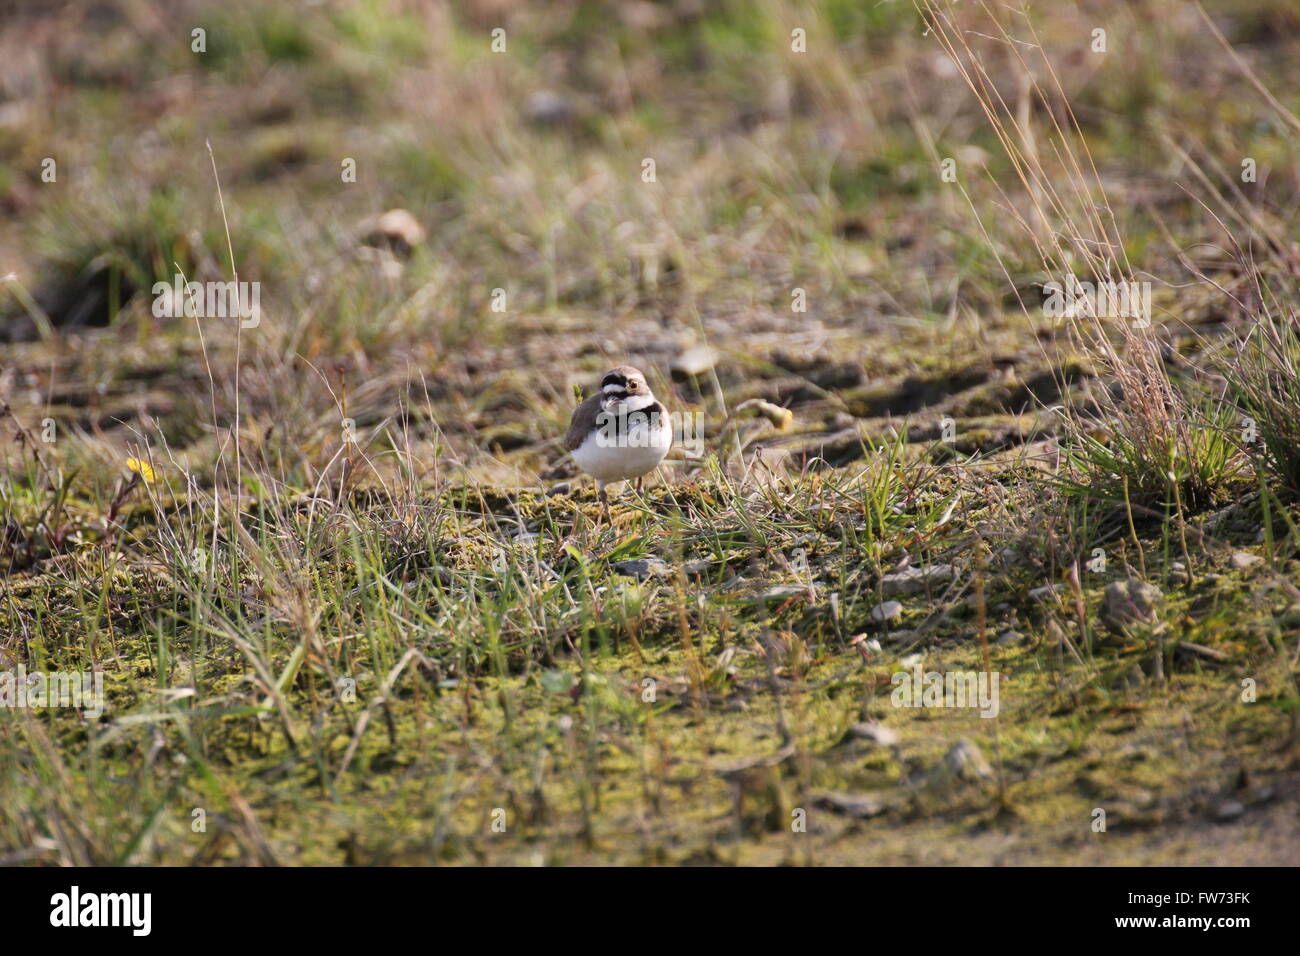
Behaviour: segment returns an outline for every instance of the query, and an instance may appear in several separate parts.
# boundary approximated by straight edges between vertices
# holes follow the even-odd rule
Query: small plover
[[[632,366],[619,366],[606,373],[601,380],[599,391],[580,404],[573,414],[564,445],[581,469],[595,479],[606,517],[609,513],[606,485],[635,478],[639,489],[641,477],[657,468],[667,454],[672,442],[672,428],[667,410],[655,397],[641,372]]]

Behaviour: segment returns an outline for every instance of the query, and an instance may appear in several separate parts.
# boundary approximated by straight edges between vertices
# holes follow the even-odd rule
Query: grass
[[[1096,401],[1098,414],[1086,418],[1074,408],[1067,413],[1066,436],[1070,467],[1064,480],[1070,490],[1096,501],[1110,502],[1121,511],[1135,507],[1148,514],[1179,509],[1200,512],[1223,500],[1233,477],[1240,471],[1241,446],[1237,436],[1239,413],[1224,400],[1187,397],[1171,383],[1151,342],[1133,336],[1128,343],[1132,351],[1122,357],[1112,351],[1105,354],[1115,371],[1116,389],[1103,391]]]
[[[209,55],[149,40],[141,4],[106,5],[108,25],[89,33],[71,6],[17,19],[0,44],[54,35],[66,45],[0,71],[14,102],[64,89],[58,113],[16,108],[0,127],[0,258],[4,366],[0,374],[0,671],[102,673],[109,710],[0,708],[0,862],[31,864],[1295,863],[1297,566],[1294,221],[1287,5],[1210,6],[1230,51],[1186,4],[1157,2],[1149,24],[1120,3],[1106,7],[1111,53],[1090,51],[1091,13],[969,5],[723,4],[711,8],[585,3],[549,10],[372,2],[289,9],[281,4],[190,5],[208,31]],[[559,444],[579,389],[623,361],[641,366],[668,407],[703,415],[706,453],[617,496],[611,525]],[[1153,283],[1152,325],[1045,315],[1042,284],[1069,275]],[[154,316],[151,282],[186,276],[262,282],[261,323]],[[1001,712],[892,706],[891,677],[913,669],[1001,674]],[[1136,578],[1162,590],[1156,619],[1112,634],[1106,588]],[[408,251],[367,238],[376,214],[408,208],[428,237]],[[988,776],[944,771],[967,741],[992,765]],[[717,359],[697,375],[673,366],[696,345]],[[30,173],[49,152],[60,158],[57,185]],[[1262,175],[1239,179],[1246,154]]]
[[[1300,493],[1300,427],[1293,412],[1297,405],[1297,361],[1300,356],[1300,343],[1293,322],[1265,314],[1255,326],[1240,351],[1238,362],[1233,364],[1226,374],[1236,401],[1247,418],[1242,424],[1243,440],[1249,445],[1263,444],[1249,449],[1258,463],[1257,470],[1268,475],[1282,488],[1292,495]]]

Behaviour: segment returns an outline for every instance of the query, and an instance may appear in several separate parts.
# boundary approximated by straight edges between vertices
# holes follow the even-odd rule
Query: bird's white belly
[[[571,453],[581,469],[603,483],[639,478],[656,468],[667,454],[672,440],[672,426],[665,415],[653,422],[635,423],[620,440],[618,444],[610,444],[608,438],[602,439],[599,432],[590,433],[580,446]]]

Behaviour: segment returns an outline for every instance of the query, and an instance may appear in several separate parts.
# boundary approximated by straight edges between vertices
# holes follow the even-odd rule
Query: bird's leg
[[[636,478],[635,484],[635,490],[638,495],[641,493],[642,487],[643,476]]]
[[[599,497],[603,508],[604,520],[612,526],[612,518],[609,507],[608,496],[604,482],[598,482]]]

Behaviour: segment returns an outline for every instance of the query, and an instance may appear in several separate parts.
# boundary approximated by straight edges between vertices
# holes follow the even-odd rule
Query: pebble
[[[777,585],[764,592],[763,599],[770,601],[782,601],[808,594],[812,588],[807,585]]]
[[[1237,570],[1246,570],[1258,564],[1262,563],[1263,559],[1259,556],[1243,552],[1237,552],[1232,555],[1230,562],[1233,568]]]
[[[1129,628],[1135,625],[1152,625],[1158,622],[1158,609],[1163,601],[1163,593],[1152,584],[1134,578],[1108,583],[1103,595],[1099,615],[1101,623],[1113,634],[1121,635]]]
[[[852,725],[849,731],[849,736],[855,739],[867,740],[885,747],[893,747],[899,744],[900,738],[897,732],[876,722],[861,722]]]
[[[947,753],[941,762],[931,769],[926,778],[926,786],[940,792],[950,790],[957,781],[973,782],[992,778],[992,770],[978,747],[971,740],[962,738]]]
[[[680,377],[693,377],[701,375],[714,367],[717,362],[717,353],[710,347],[703,345],[697,345],[686,349],[671,362],[670,370]]]
[[[614,562],[612,566],[616,573],[641,580],[658,577],[667,577],[672,575],[673,571],[672,566],[662,559],[654,557],[639,559],[633,559]]]
[[[1058,584],[1048,584],[1029,590],[1028,595],[1029,599],[1037,603],[1043,602],[1055,595],[1060,588]]]
[[[1215,811],[1215,818],[1220,821],[1227,822],[1238,818],[1245,813],[1245,806],[1240,802],[1236,800],[1226,800],[1218,805]]]
[[[388,245],[398,255],[405,256],[425,241],[425,230],[411,213],[405,209],[397,208],[387,211],[364,225],[362,230],[365,242],[369,245],[376,246]]]
[[[903,612],[903,606],[899,601],[891,600],[880,604],[871,610],[869,617],[873,623],[887,623],[900,619]]]
[[[992,770],[977,745],[968,739],[963,738],[950,749],[943,760],[947,770],[957,778],[967,780],[987,779],[992,776]]]
[[[883,800],[874,796],[859,794],[850,794],[831,792],[822,792],[814,797],[815,802],[833,813],[861,819],[881,814],[887,807]]]
[[[944,564],[938,564],[927,567],[907,568],[901,571],[883,576],[881,580],[882,593],[888,597],[921,593],[936,585],[942,584],[952,579],[954,575],[953,566]]]
[[[548,89],[540,89],[529,94],[524,105],[524,113],[530,121],[543,125],[556,125],[568,122],[573,117],[573,108],[569,100],[561,94]]]

